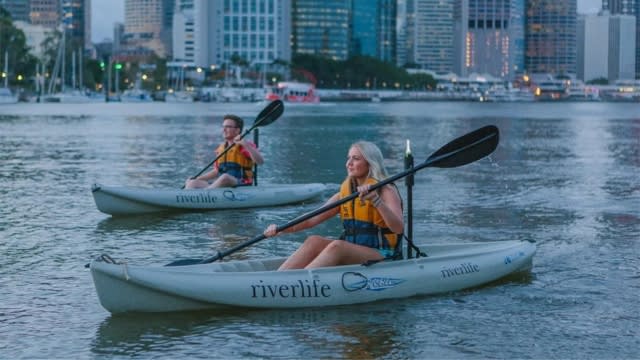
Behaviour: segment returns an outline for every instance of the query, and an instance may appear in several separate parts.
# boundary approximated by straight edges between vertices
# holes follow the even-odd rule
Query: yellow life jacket
[[[251,184],[253,180],[253,168],[254,164],[253,160],[242,152],[243,147],[239,145],[235,145],[228,150],[220,159],[216,161],[216,165],[220,174],[225,173],[242,180],[243,183],[247,184]],[[226,143],[222,142],[215,151],[217,155],[221,154],[226,148]]]
[[[387,249],[394,250],[398,244],[401,234],[396,234],[391,231],[378,211],[369,199],[362,203],[358,197],[352,201],[348,201],[340,206],[340,215],[344,229],[341,239],[357,244],[379,249]],[[355,184],[352,185],[349,178],[342,183],[340,190],[340,198],[344,198],[352,194],[356,189]],[[365,182],[368,184],[374,184],[379,182],[371,177]]]

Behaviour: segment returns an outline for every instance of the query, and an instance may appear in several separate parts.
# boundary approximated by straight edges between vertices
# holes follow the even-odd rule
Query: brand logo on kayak
[[[218,199],[215,195],[213,196],[207,192],[201,192],[187,195],[176,195],[176,203],[192,203],[196,204],[205,203],[216,203]]]
[[[321,284],[319,280],[297,280],[297,282],[286,284],[266,284],[260,279],[258,284],[251,285],[252,293],[252,298],[317,298],[322,297],[326,298],[331,296],[330,292],[331,288],[329,284]]]
[[[455,276],[459,276],[472,273],[480,272],[479,265],[469,262],[463,263],[457,266],[451,267],[444,267],[441,271],[442,278],[447,278]]]
[[[363,289],[374,291],[380,291],[394,287],[404,282],[406,280],[393,278],[376,277],[368,278],[360,273],[356,272],[347,272],[342,274],[342,284],[344,289],[348,291],[355,291]]]
[[[243,201],[248,199],[250,195],[239,193],[237,193],[237,194],[230,190],[227,190],[223,192],[223,196],[227,199],[233,201]]]

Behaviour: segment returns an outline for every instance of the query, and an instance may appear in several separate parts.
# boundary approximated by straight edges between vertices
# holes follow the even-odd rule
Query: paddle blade
[[[270,124],[276,120],[283,114],[284,110],[284,103],[280,100],[275,100],[268,104],[257,116],[253,127],[261,126],[265,126]]]
[[[492,153],[497,147],[499,140],[499,131],[496,126],[490,125],[481,128],[455,139],[442,147],[428,158],[426,162],[427,166],[443,168],[448,168],[460,166],[476,161]]]

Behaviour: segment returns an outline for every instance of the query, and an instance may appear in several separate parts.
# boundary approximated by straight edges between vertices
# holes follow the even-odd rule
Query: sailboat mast
[[[79,70],[78,68],[79,80],[79,89],[82,90],[84,89],[83,76],[83,49],[81,48],[79,48],[78,52]]]
[[[4,59],[4,87],[7,88],[8,88],[8,80],[9,76],[8,71],[8,52],[9,51],[5,50]]]
[[[66,28],[63,23],[62,38],[62,58],[61,65],[62,63],[61,74],[61,92],[65,93],[65,71],[66,43],[65,37],[66,32]]]
[[[76,53],[74,50],[72,53],[72,80],[71,85],[72,89],[75,89],[76,87]]]

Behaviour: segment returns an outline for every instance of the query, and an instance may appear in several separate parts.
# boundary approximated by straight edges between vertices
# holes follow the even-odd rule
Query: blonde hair
[[[384,159],[382,154],[379,148],[374,143],[367,141],[358,141],[353,143],[350,148],[357,148],[362,154],[362,155],[367,162],[369,166],[369,177],[374,178],[379,181],[386,179],[388,176],[386,169],[384,166]]]

